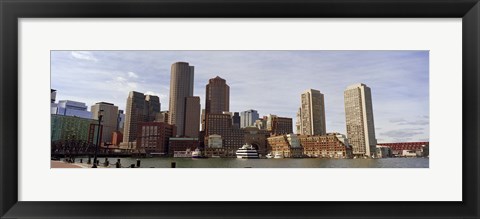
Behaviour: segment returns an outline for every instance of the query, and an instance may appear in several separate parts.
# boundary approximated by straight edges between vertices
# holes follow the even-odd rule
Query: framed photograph
[[[1,2],[2,26],[0,73],[1,211],[2,218],[56,217],[141,218],[149,217],[168,218],[184,217],[261,218],[266,217],[311,218],[429,218],[434,217],[479,218],[478,94],[480,6],[477,1],[328,1],[277,1],[261,2],[211,1],[69,1],[20,1]]]

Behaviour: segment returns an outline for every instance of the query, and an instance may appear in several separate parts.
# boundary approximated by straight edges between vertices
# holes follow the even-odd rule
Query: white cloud
[[[71,54],[72,57],[79,60],[83,60],[96,62],[98,61],[90,52],[84,51],[72,51]]]
[[[127,84],[126,82],[127,88],[127,89],[131,91],[131,90],[135,90],[138,86],[137,87],[137,83],[133,82],[128,82]]]
[[[116,80],[119,82],[124,82],[128,81],[124,78],[119,76],[120,77],[116,77]]]
[[[139,77],[136,73],[132,72],[128,72],[128,76],[131,78],[138,78]]]
[[[158,97],[162,96],[158,93],[152,91],[148,91],[143,94],[147,95],[160,96]]]

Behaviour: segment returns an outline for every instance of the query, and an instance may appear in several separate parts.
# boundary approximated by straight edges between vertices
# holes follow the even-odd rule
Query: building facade
[[[291,134],[287,134],[289,135],[284,135],[272,136],[267,138],[267,143],[269,151],[272,155],[281,155],[282,157],[289,158],[299,158],[303,157],[304,152],[297,135]]]
[[[403,151],[407,150],[408,151],[415,151],[416,155],[425,157],[429,156],[429,142],[398,142],[396,143],[378,143],[376,148],[381,147],[389,147],[391,150],[392,156],[403,156]]]
[[[375,156],[376,141],[374,123],[371,89],[364,84],[355,84],[348,87],[344,92],[345,112],[347,136],[349,140],[349,143],[352,147],[354,156],[365,156],[370,157]]]
[[[186,150],[193,151],[200,146],[200,141],[197,139],[199,138],[170,138],[169,141],[169,145],[168,152],[169,156],[173,156],[175,152],[188,151]]]
[[[168,153],[168,148],[169,138],[175,136],[175,126],[162,122],[143,122],[138,124],[137,143],[137,148],[143,151],[148,154],[165,155]]]
[[[118,110],[117,126],[116,131],[118,131],[122,132],[123,135],[124,128],[125,118],[125,114],[123,110]],[[123,141],[123,138],[122,139]]]
[[[256,149],[259,154],[263,156],[266,155],[268,150],[267,145],[267,137],[271,134],[266,130],[261,130],[255,127],[247,127],[243,129],[242,128],[244,139],[243,137],[243,142],[241,141],[235,142],[240,145],[235,145],[236,148],[235,151],[245,143],[250,144]]]
[[[265,116],[262,118],[260,118],[256,120],[255,119],[254,126],[255,127],[261,130],[266,130],[267,128],[267,118]]]
[[[326,135],[326,124],[325,111],[324,96],[319,90],[309,89],[301,94],[301,105],[297,114],[297,134],[306,135]]]
[[[254,126],[255,121],[259,119],[259,115],[257,111],[252,109],[245,111],[240,113],[240,127],[242,128],[247,127]]]
[[[153,122],[155,119],[155,115],[160,112],[160,103],[155,103],[160,100],[158,97],[150,95],[145,95],[142,93],[134,91],[131,91],[127,99],[123,138],[123,143],[133,142],[137,140],[138,129],[138,123],[147,122]]]
[[[352,152],[351,148],[347,146],[333,134],[326,135],[317,135],[313,136],[305,135],[299,135],[298,138],[302,147],[304,151],[304,155],[308,157],[331,158],[352,158]]]
[[[391,148],[386,146],[377,146],[376,149],[376,153],[375,157],[378,158],[385,158],[392,157],[393,155]]]
[[[185,122],[186,102],[186,98],[193,96],[194,85],[194,66],[190,66],[189,63],[183,62],[177,62],[171,65],[170,91],[169,108],[169,114],[168,123],[177,126],[177,136],[185,136]]]
[[[214,134],[209,136],[208,137],[208,143],[207,147],[210,148],[222,148],[223,146],[223,141],[222,136]]]
[[[89,132],[90,124],[94,124],[98,123],[97,120],[90,119],[78,117],[70,116],[59,115],[53,114],[51,117],[51,141],[68,140],[78,140],[87,142],[89,137]]]
[[[71,116],[89,119],[93,118],[92,117],[92,113],[86,109],[88,109],[88,108],[86,104],[82,102],[73,101],[69,100],[61,100],[56,104],[51,105],[51,114],[54,114],[67,116]]]
[[[223,145],[230,145],[230,139],[232,128],[231,116],[229,114],[225,114],[221,113],[223,114],[206,114],[205,117],[205,145],[209,145],[209,136],[214,135],[218,135],[222,137],[223,139]]]
[[[214,135],[220,135],[223,140],[223,145],[222,156],[231,157],[235,157],[236,150],[242,146],[245,142],[245,135],[244,130],[233,127],[232,122],[232,118],[230,114],[222,113],[224,114],[206,114],[206,118],[205,123],[206,123],[205,136],[205,146],[210,144],[209,140],[209,136]]]
[[[112,134],[112,145],[119,146],[121,142],[122,144],[123,138],[123,134],[119,131],[114,131]]]
[[[240,128],[240,116],[239,112],[234,112],[232,118],[232,123],[234,128]]]
[[[118,106],[113,105],[115,104],[103,102],[99,102],[94,105],[91,106],[92,118],[93,119],[98,119],[100,111],[104,111],[102,113],[102,120],[101,122],[103,126],[103,133],[101,138],[103,142],[106,142],[111,143],[112,141],[112,136],[113,132],[117,130],[119,114]]]
[[[155,121],[156,118],[159,113],[160,115],[161,103],[160,105],[160,100],[158,96],[149,95],[145,95],[145,106],[144,110],[145,120],[148,121]]]
[[[55,89],[51,89],[51,104],[55,103],[56,101],[56,95],[57,93]]]
[[[200,129],[200,98],[197,96],[192,96],[190,97],[186,97],[185,111],[184,134],[185,137],[198,138]]]
[[[228,112],[229,110],[229,95],[230,91],[229,87],[226,83],[226,80],[221,78],[217,76],[217,77],[210,79],[208,84],[206,86],[205,109],[207,114],[210,113],[221,113],[225,111]]]
[[[292,134],[293,132],[293,125],[292,118],[280,117],[276,116],[272,116],[268,118],[267,123],[267,129],[271,134],[275,135]]]
[[[161,112],[156,114],[156,117],[155,122],[163,122],[168,123],[168,111],[161,111]]]

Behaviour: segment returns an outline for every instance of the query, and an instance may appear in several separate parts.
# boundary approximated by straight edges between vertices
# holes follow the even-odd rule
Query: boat
[[[269,159],[273,158],[274,156],[270,153],[266,155],[266,158]]]
[[[275,159],[279,159],[284,158],[282,153],[280,152],[276,152],[274,157]]]
[[[202,154],[200,150],[201,149],[196,148],[198,149],[195,149],[192,153],[192,158],[202,158]]]
[[[174,158],[191,158],[192,156],[192,152],[189,148],[185,151],[174,151]]]
[[[244,145],[236,151],[237,158],[245,159],[258,158],[259,158],[259,156],[257,150],[250,144],[246,144]]]

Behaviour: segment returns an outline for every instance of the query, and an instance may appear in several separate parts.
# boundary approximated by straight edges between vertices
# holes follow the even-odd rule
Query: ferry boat
[[[253,146],[249,144],[246,144],[244,145],[236,151],[237,158],[248,159],[255,158],[259,158],[258,152],[257,151]]]
[[[192,153],[192,158],[202,158],[202,153],[201,152],[197,147]]]

